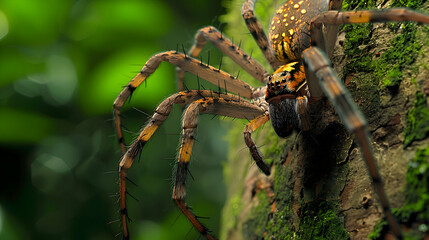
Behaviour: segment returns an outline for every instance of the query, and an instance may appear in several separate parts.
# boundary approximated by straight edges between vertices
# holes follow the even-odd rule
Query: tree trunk
[[[366,239],[370,233],[375,237],[386,238],[393,236],[385,233],[386,227],[377,232],[374,228],[383,217],[382,210],[374,193],[368,172],[353,136],[346,131],[328,100],[322,100],[317,107],[322,110],[314,118],[315,123],[312,130],[293,134],[284,140],[277,136],[269,123],[252,135],[268,163],[272,164],[272,174],[267,177],[254,165],[243,139],[243,122],[234,121],[234,129],[229,133],[230,145],[229,160],[225,166],[226,181],[228,188],[228,198],[223,211],[221,239]],[[410,236],[428,237],[429,205],[427,200],[419,210],[414,209],[408,218],[404,217],[403,208],[411,209],[410,192],[421,191],[420,196],[429,199],[427,183],[416,182],[425,189],[414,190],[411,186],[412,180],[427,181],[428,177],[429,140],[427,136],[429,125],[428,97],[429,93],[429,60],[428,27],[413,24],[404,26],[383,23],[340,27],[339,37],[332,61],[335,69],[351,93],[355,101],[367,119],[372,138],[372,146],[392,208],[400,208],[399,213],[404,231]],[[236,41],[242,41],[241,46],[250,53],[254,49],[252,56],[260,62],[265,63],[262,55],[248,33],[241,16],[241,0],[230,3],[228,14],[221,19],[228,24],[225,34]],[[273,12],[282,3],[275,1],[259,1],[255,7],[256,15],[266,28]],[[419,176],[408,174],[417,163],[408,164],[416,159],[416,153],[423,148],[418,154],[423,159]],[[258,84],[247,75],[240,72],[240,77],[253,84]],[[344,5],[351,9],[362,6],[349,4],[345,1]],[[229,64],[227,71],[232,73],[238,70]],[[392,3],[377,2],[383,9]],[[429,7],[426,1],[422,6],[412,6],[422,9]],[[364,8],[378,7],[370,2]]]

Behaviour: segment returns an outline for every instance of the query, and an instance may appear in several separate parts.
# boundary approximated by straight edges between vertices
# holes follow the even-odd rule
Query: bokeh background
[[[0,195],[0,239],[120,239],[118,196],[118,163],[120,156],[112,120],[112,103],[122,88],[141,68],[150,56],[162,51],[191,46],[195,32],[203,26],[212,25],[223,28],[218,18],[226,12],[220,1],[194,0],[0,0],[0,150],[1,154]],[[177,106],[167,121],[143,150],[141,159],[134,164],[129,176],[138,186],[128,185],[129,191],[138,201],[128,198],[131,223],[130,228],[133,239],[195,239],[199,236],[171,200],[172,171],[179,142],[181,111]],[[211,217],[204,221],[216,234],[219,230],[220,214],[225,195],[221,166],[228,149],[226,138],[228,123],[211,116],[202,116],[192,160],[191,172],[194,179],[188,178],[188,201],[198,215]],[[124,109],[124,124],[127,128],[126,141],[130,142],[148,118],[140,110],[151,114],[158,103],[176,90],[174,67],[164,62],[148,81],[147,86],[139,88]],[[209,44],[201,54],[205,61],[210,50],[210,63],[217,66],[221,55]],[[186,82],[187,88],[196,88],[196,77],[187,75]]]

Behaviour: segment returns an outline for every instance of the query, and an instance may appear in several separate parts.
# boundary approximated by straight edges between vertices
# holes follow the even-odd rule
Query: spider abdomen
[[[277,9],[272,19],[269,30],[269,39],[273,50],[278,60],[284,62],[290,62],[299,60],[301,57],[301,53],[310,46],[309,24],[313,18],[323,12],[328,10],[329,6],[329,0],[290,0]],[[318,7],[311,7],[311,5],[316,6]]]

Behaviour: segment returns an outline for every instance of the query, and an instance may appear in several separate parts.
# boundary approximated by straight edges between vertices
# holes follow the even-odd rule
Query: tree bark
[[[325,99],[318,104],[322,111],[315,117],[313,129],[308,132],[297,132],[285,139],[277,137],[269,122],[252,136],[267,160],[272,164],[272,172],[270,176],[265,176],[252,161],[243,139],[243,122],[234,121],[234,127],[229,134],[230,148],[229,160],[225,166],[225,175],[228,188],[228,198],[223,211],[221,239],[367,239],[379,220],[383,218],[382,210],[375,194],[364,162],[353,136],[346,131],[329,101]],[[413,138],[409,144],[409,133],[403,133],[410,123],[411,109],[416,109],[416,98],[420,95],[426,102],[426,112],[429,93],[429,77],[428,62],[429,50],[427,26],[418,26],[413,33],[416,49],[410,51],[416,53],[414,60],[408,64],[396,66],[374,66],[374,62],[381,65],[394,44],[398,35],[409,33],[404,30],[392,27],[386,23],[367,25],[368,37],[358,44],[353,43],[353,31],[341,27],[334,55],[332,59],[333,65],[367,119],[372,138],[372,146],[392,209],[403,207],[407,204],[405,191],[407,171],[419,148],[429,149],[429,140],[426,133],[422,139]],[[228,25],[225,34],[237,42],[241,40],[241,46],[260,62],[265,63],[262,55],[249,34],[243,34],[247,31],[240,14],[241,1],[236,0],[228,6],[229,13],[222,18]],[[260,1],[255,6],[256,14],[263,26],[267,27],[273,12],[282,3],[277,1]],[[428,237],[428,233],[417,229],[429,221],[406,222],[407,231],[422,237]],[[400,70],[400,82],[392,85],[389,78],[395,68]],[[240,73],[240,77],[252,84],[258,84],[249,75]],[[238,69],[228,63],[227,71],[232,73]],[[361,71],[349,67],[360,65],[368,69]],[[389,233],[382,232],[380,238],[393,238]],[[383,8],[388,7],[389,3],[376,2]],[[423,125],[429,124],[429,118],[423,118]],[[428,8],[428,3],[424,2],[420,8]],[[360,55],[350,55],[351,51]]]

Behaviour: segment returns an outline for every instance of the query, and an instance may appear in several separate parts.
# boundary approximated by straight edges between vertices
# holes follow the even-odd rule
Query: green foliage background
[[[212,25],[219,27],[218,17],[225,12],[220,2],[207,0],[163,0],[1,0],[0,5],[0,149],[1,153],[0,198],[0,239],[120,239],[120,225],[116,192],[118,191],[117,172],[120,155],[111,114],[113,101],[122,88],[140,69],[151,55],[161,51],[191,46],[195,32],[203,26]],[[194,239],[199,236],[170,200],[171,190],[171,175],[179,139],[181,110],[176,107],[170,118],[146,146],[141,157],[130,171],[130,177],[138,186],[128,185],[130,193],[140,200],[128,199],[131,222],[131,236],[135,239]],[[220,211],[225,196],[220,163],[225,160],[228,147],[224,140],[227,124],[207,116],[202,116],[191,171],[195,181],[189,180],[188,200],[198,215],[212,217],[206,222],[212,230],[218,231]],[[130,132],[125,136],[128,144],[148,117],[131,108],[136,107],[150,114],[159,102],[175,90],[174,67],[163,63],[158,71],[148,79],[147,87],[143,86],[134,93],[132,100],[124,109],[124,124]],[[204,61],[210,49],[210,63],[217,67],[220,54],[209,45],[202,54]],[[196,86],[195,77],[188,75],[186,84],[190,89]]]

